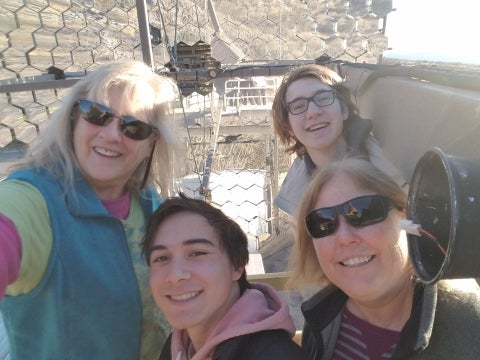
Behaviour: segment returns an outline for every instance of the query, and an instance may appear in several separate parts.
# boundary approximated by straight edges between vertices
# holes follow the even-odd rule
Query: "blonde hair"
[[[133,60],[118,62],[101,65],[75,84],[63,99],[61,107],[45,122],[45,126],[15,168],[45,168],[63,180],[65,191],[69,191],[72,187],[76,170],[78,166],[73,147],[73,129],[76,121],[73,109],[78,99],[85,98],[109,106],[109,96],[112,89],[122,89],[120,103],[135,106],[136,111],[142,111],[146,116],[144,120],[158,129],[150,173],[147,183],[154,183],[159,187],[163,196],[167,196],[172,176],[172,161],[176,146],[172,125],[167,114],[170,103],[179,98],[178,88],[175,82],[169,78],[157,74],[143,62]],[[143,161],[127,183],[127,189],[136,192],[141,190],[143,177],[146,170],[147,162]]]
[[[292,274],[287,285],[292,288],[297,287],[306,287],[310,285],[323,286],[329,283],[320,266],[317,258],[312,239],[307,230],[304,220],[306,215],[315,209],[315,205],[319,194],[322,190],[323,186],[337,174],[342,173],[347,175],[360,186],[382,196],[389,198],[397,209],[406,209],[407,203],[407,195],[390,177],[376,167],[371,163],[363,159],[350,157],[339,161],[333,162],[321,170],[318,170],[312,178],[303,196],[297,213],[294,245],[289,263],[289,267]]]

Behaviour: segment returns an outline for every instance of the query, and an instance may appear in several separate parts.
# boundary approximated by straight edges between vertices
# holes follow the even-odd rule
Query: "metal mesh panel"
[[[387,44],[383,26],[392,5],[391,0],[336,1],[244,0],[183,1],[169,0],[144,2],[131,0],[3,0],[0,4],[0,177],[6,173],[5,165],[17,158],[19,150],[31,142],[42,128],[42,124],[57,107],[69,85],[61,82],[65,77],[79,77],[103,63],[128,58],[145,59],[142,25],[148,25],[154,68],[161,69],[168,63],[175,67],[176,44],[180,42],[190,45],[200,41],[211,45],[211,56],[225,69],[262,63],[272,66],[322,57],[353,62],[378,63]],[[189,191],[204,196],[228,211],[255,214],[250,217],[241,214],[237,220],[245,225],[255,247],[269,234],[279,230],[282,220],[271,203],[290,161],[273,135],[270,109],[278,78],[269,75],[263,77],[245,76],[215,79],[212,92],[204,96],[195,92],[184,99],[185,116],[182,120],[185,131]],[[11,88],[11,84],[24,86],[19,90]],[[140,5],[146,8],[145,17]],[[221,179],[228,179],[225,187]],[[255,193],[252,200],[247,193]]]

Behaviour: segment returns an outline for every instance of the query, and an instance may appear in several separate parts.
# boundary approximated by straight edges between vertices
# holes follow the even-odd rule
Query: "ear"
[[[232,281],[238,281],[245,270],[245,266],[242,266],[236,269],[232,269],[234,270],[232,274]]]
[[[342,117],[343,121],[347,120],[350,114],[349,115],[349,111],[348,107],[343,104],[341,104],[341,109]]]

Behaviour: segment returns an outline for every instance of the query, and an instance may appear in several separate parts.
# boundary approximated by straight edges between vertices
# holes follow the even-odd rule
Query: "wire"
[[[400,228],[404,230],[408,233],[419,237],[422,238],[424,237],[434,242],[445,257],[447,253],[444,247],[443,247],[435,236],[426,230],[422,228],[420,224],[415,224],[412,220],[408,220],[404,219],[406,220],[401,220],[399,223]]]
[[[419,231],[421,235],[426,237],[434,242],[443,254],[444,255],[446,256],[447,254],[446,250],[444,248],[440,243],[436,237],[426,230],[420,227],[419,230]]]

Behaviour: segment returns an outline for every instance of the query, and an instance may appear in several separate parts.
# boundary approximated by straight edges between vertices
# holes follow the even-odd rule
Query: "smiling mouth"
[[[343,262],[340,262],[340,264],[346,267],[354,267],[363,265],[370,262],[375,256],[373,255],[369,256],[351,258]]]
[[[313,126],[308,128],[307,131],[311,132],[315,131],[320,130],[328,126],[328,124],[326,123],[322,124],[321,124]]]
[[[195,298],[200,295],[201,291],[197,291],[195,292],[190,292],[185,294],[179,295],[167,295],[167,297],[171,300],[178,302],[187,301],[192,299]]]
[[[119,153],[114,151],[99,147],[94,147],[94,150],[98,153],[105,156],[112,157],[116,157],[122,155]]]

